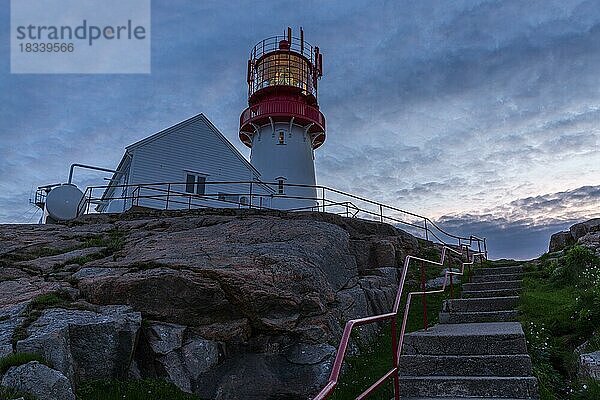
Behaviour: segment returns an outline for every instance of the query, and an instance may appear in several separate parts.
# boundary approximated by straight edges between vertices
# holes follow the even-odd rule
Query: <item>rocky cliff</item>
[[[389,311],[397,289],[398,269],[407,253],[422,253],[425,243],[390,225],[320,213],[287,213],[244,210],[202,210],[183,212],[136,210],[124,214],[87,216],[66,225],[0,225],[0,356],[18,352],[39,353],[54,369],[67,378],[72,387],[91,379],[162,377],[205,399],[235,399],[243,393],[245,399],[305,399],[325,382],[345,320]],[[362,331],[357,340],[367,340],[374,333],[372,328]]]
[[[580,244],[593,250],[600,255],[600,218],[596,218],[587,221],[575,224],[570,227],[569,231],[564,231],[553,234],[551,237],[549,245],[549,252],[554,252],[562,250],[568,246],[576,244]]]

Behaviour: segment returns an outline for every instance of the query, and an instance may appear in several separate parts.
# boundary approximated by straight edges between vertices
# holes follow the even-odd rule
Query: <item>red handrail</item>
[[[390,320],[392,325],[391,336],[392,341],[393,367],[355,399],[363,399],[372,393],[391,377],[393,377],[395,400],[399,400],[399,387],[398,364],[402,349],[410,305],[410,301],[413,295],[425,295],[431,293],[440,293],[445,291],[449,276],[456,275],[463,275],[465,267],[474,263],[475,257],[483,258],[486,253],[472,253],[471,261],[463,262],[460,272],[446,271],[443,286],[440,290],[409,292],[403,316],[401,330],[399,338],[396,337],[396,325],[405,281],[410,261],[414,260],[426,263],[443,266],[447,250],[462,255],[463,248],[469,248],[465,245],[461,245],[461,252],[444,245],[442,249],[440,262],[409,255],[405,259],[401,276],[392,312],[369,317],[350,320],[346,323],[330,376],[326,385],[312,400],[325,400],[333,393],[338,383],[339,377],[348,346],[351,333],[354,327],[384,321]]]

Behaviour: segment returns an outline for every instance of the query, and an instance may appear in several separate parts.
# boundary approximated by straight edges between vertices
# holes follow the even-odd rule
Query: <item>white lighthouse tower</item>
[[[317,83],[322,75],[322,55],[317,48],[304,41],[303,29],[300,29],[300,37],[293,37],[291,27],[285,36],[276,36],[262,40],[252,50],[248,64],[247,80],[248,84],[248,99],[249,107],[241,114],[239,135],[242,142],[251,148],[251,164],[259,170],[263,181],[276,183],[277,198],[273,200],[272,206],[284,209],[300,209],[314,207],[317,199],[316,188],[301,185],[313,186],[316,184],[314,163],[314,150],[322,145],[325,140],[325,119],[319,108],[317,98]]]

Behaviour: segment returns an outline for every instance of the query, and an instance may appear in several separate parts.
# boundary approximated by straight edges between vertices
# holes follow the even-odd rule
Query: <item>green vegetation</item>
[[[358,355],[346,357],[340,380],[333,394],[332,399],[339,400],[354,398],[371,385],[392,368],[391,333],[390,323],[387,322],[373,341],[367,346],[360,346]],[[440,276],[444,267],[429,264],[425,264],[425,270],[421,271],[421,262],[411,263],[407,275],[403,298],[400,307],[401,311],[398,321],[398,333],[400,329],[408,292],[420,290],[421,274],[428,280]],[[412,332],[424,328],[423,312],[424,308],[422,296],[413,296],[407,322],[406,332]],[[428,325],[432,326],[437,323],[442,306],[443,300],[450,298],[450,292],[448,287],[445,292],[426,296],[426,301]],[[388,400],[393,397],[392,379],[388,379],[369,399],[380,400]],[[427,259],[440,261],[440,253],[437,249],[430,247],[421,249],[418,256]],[[460,297],[460,284],[454,283],[454,297]],[[453,265],[452,268],[459,268],[459,265]]]
[[[58,255],[81,249],[93,247],[103,247],[104,249],[98,253],[69,260],[69,263],[75,263],[82,265],[88,262],[113,255],[115,258],[115,253],[123,248],[125,241],[126,232],[115,228],[101,234],[89,236],[81,239],[81,244],[65,248],[60,249],[44,246],[44,247],[24,249],[18,252],[6,254],[0,257],[0,267],[4,266],[8,266],[16,262],[33,260],[38,258]]]
[[[0,375],[4,374],[10,367],[22,365],[32,361],[37,361],[43,364],[47,364],[45,360],[40,355],[31,353],[15,353],[4,357],[0,359]]]
[[[112,381],[97,381],[89,382],[79,387],[77,391],[77,398],[80,400],[148,400],[152,399],[169,400],[201,400],[198,396],[185,393],[180,390],[174,385],[163,380],[151,379],[141,379],[143,380]]]
[[[524,288],[521,299],[520,313],[534,367],[534,372],[539,382],[541,400],[588,400],[600,398],[600,384],[580,380],[577,375],[577,357],[574,350],[588,339],[589,343],[585,351],[593,351],[600,350],[600,331],[596,331],[600,325],[600,261],[589,249],[579,246],[574,246],[560,253],[545,254],[538,260],[525,264]]]
[[[69,261],[69,263],[75,263],[79,265],[83,265],[89,262],[99,259],[107,257],[112,255],[115,261],[116,257],[115,253],[124,247],[125,239],[125,232],[118,229],[112,229],[105,234],[95,235],[84,239],[82,245],[76,247],[77,249],[95,247],[101,247],[105,248],[101,252],[75,258]]]
[[[70,306],[71,301],[66,293],[60,291],[51,293],[41,295],[32,300],[24,311],[22,316],[26,316],[24,322],[18,327],[14,331],[12,340],[13,344],[27,337],[27,329],[34,321],[38,319],[42,311],[49,308],[66,308]]]

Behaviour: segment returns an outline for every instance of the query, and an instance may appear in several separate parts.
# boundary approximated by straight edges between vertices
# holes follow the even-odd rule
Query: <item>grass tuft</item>
[[[37,361],[43,364],[47,365],[47,363],[41,355],[30,353],[13,353],[0,359],[0,375],[3,375],[9,368],[22,365],[32,361]]]
[[[539,382],[541,400],[552,400],[559,399],[578,400],[599,399],[598,384],[582,382],[577,373],[577,356],[574,351],[583,343],[589,341],[584,351],[600,347],[600,261],[590,249],[575,245],[561,252],[543,255],[538,259],[526,264],[520,308],[520,317],[526,336],[535,374]]]
[[[170,400],[201,400],[198,396],[182,392],[174,385],[163,380],[153,379],[142,379],[138,380],[116,381],[116,380],[88,382],[80,386],[77,392],[77,398],[80,400],[147,400],[151,399]]]

